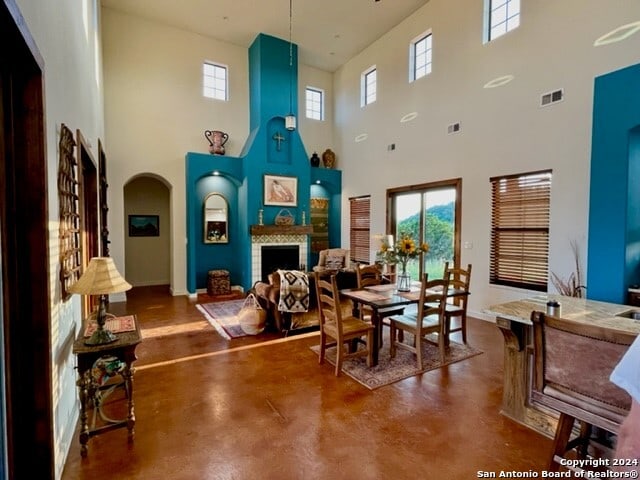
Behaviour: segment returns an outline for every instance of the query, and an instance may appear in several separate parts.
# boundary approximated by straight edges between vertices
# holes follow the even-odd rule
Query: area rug
[[[379,350],[379,364],[369,369],[366,364],[366,357],[351,358],[344,361],[342,371],[364,386],[371,390],[394,383],[403,379],[432,370],[479,355],[482,351],[471,346],[451,341],[446,353],[444,362],[440,362],[438,346],[424,341],[422,346],[423,354],[423,369],[418,369],[415,356],[412,352],[402,349],[396,349],[396,356],[392,360],[389,355],[389,341],[388,332],[386,328],[383,347]],[[326,349],[325,360],[335,366],[336,347]],[[412,335],[405,334],[404,342],[412,342]],[[319,344],[310,348],[319,355]]]
[[[241,328],[236,316],[245,302],[245,299],[234,300],[201,304],[197,304],[196,306],[210,323],[222,337],[228,340],[245,336],[247,335]]]

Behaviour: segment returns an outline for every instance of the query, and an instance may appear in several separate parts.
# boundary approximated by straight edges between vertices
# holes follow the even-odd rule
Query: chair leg
[[[340,376],[340,374],[342,366],[344,351],[343,347],[345,346],[339,343],[337,345],[336,358],[335,377]]]
[[[559,419],[554,439],[552,452],[548,467],[549,471],[559,471],[560,464],[556,461],[556,457],[562,458],[565,454],[575,419],[571,416],[561,412]]]
[[[368,330],[367,335],[367,367],[372,367],[373,365],[373,330]]]
[[[324,364],[326,345],[326,335],[325,333],[321,331],[320,338],[320,347],[319,360],[319,364]]]
[[[417,360],[417,365],[419,370],[422,370],[423,366],[422,361],[422,336],[418,333],[420,332],[416,332],[416,334],[414,335]]]

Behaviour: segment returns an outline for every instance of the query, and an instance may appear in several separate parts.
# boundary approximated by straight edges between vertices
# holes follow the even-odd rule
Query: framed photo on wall
[[[159,236],[159,215],[128,215],[129,237],[152,237]]]
[[[268,175],[264,174],[264,198],[263,202],[265,206],[282,206],[297,207],[297,177]]]

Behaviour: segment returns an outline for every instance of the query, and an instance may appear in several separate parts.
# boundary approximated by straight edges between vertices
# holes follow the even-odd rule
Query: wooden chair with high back
[[[428,341],[425,336],[431,333],[437,333],[437,343],[440,355],[440,360],[444,361],[446,345],[446,330],[445,307],[447,295],[448,282],[447,278],[428,281],[428,274],[425,274],[421,283],[420,295],[417,310],[398,316],[390,317],[391,334],[390,343],[390,355],[393,359],[397,347],[411,351],[416,355],[418,368],[422,370],[422,341]],[[398,330],[410,333],[415,337],[412,345],[400,341],[395,337]]]
[[[360,356],[367,356],[367,366],[373,366],[373,325],[363,321],[353,316],[345,316],[342,311],[335,275],[331,275],[328,281],[320,276],[319,272],[314,272],[320,329],[320,345],[319,364],[324,362],[326,347],[336,345],[336,356],[335,375],[339,377],[342,367],[343,359]],[[356,348],[352,349],[354,340],[357,340],[366,335],[366,349]],[[345,351],[345,345],[349,341],[349,351]]]
[[[358,265],[356,269],[357,284],[357,288],[363,288],[381,285],[383,282],[382,270],[380,264],[374,264],[370,265]],[[398,315],[403,313],[405,307],[391,307],[389,308],[382,308],[378,310],[378,315],[383,319],[392,315]],[[364,321],[370,321],[372,313],[372,308],[361,305],[358,310],[359,312],[359,318]],[[389,325],[389,322],[383,320],[383,324]]]
[[[593,324],[587,324],[545,315],[541,312],[533,312],[531,318],[533,323],[534,377],[530,400],[560,413],[548,467],[550,471],[557,471],[568,452],[576,448],[578,458],[586,458],[587,454],[594,455],[594,449],[606,455],[611,453],[609,444],[591,433],[594,426],[616,435],[630,407],[631,401],[629,394],[609,381],[609,376],[624,353],[635,339],[635,335]],[[574,439],[570,440],[576,420],[580,422],[580,430]]]
[[[449,262],[445,262],[444,277],[448,278],[449,285],[449,289],[459,290],[465,293],[454,296],[452,302],[446,302],[446,312],[445,310],[447,342],[451,333],[461,331],[463,343],[467,344],[467,308],[471,275],[472,265],[468,264],[467,269],[456,267],[449,268]],[[451,329],[452,317],[460,317],[460,326],[453,329]]]

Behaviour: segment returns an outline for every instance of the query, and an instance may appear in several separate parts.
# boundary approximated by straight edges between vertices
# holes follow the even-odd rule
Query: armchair
[[[350,257],[350,249],[334,248],[330,249],[322,250],[319,253],[319,258],[318,263],[312,270],[319,273],[328,272],[335,272],[343,270],[351,270]]]

